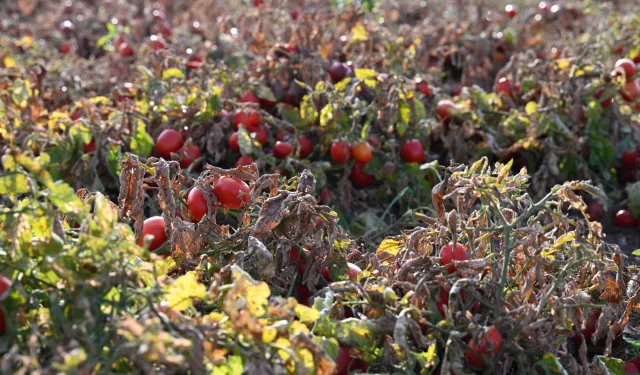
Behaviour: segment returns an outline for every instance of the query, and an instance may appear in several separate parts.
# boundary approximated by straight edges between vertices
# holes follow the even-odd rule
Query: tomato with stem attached
[[[168,237],[165,231],[165,225],[164,218],[160,216],[154,216],[146,219],[143,223],[142,235],[138,243],[139,247],[144,245],[144,240],[147,235],[152,235],[153,237],[149,245],[149,250],[153,251],[160,247],[168,238]]]
[[[450,243],[445,245],[441,248],[440,253],[441,265],[445,266],[446,265],[451,264],[447,269],[450,274],[455,272],[456,270],[455,264],[452,264],[454,260],[457,261],[463,261],[469,259],[468,254],[464,246],[457,242],[454,250],[453,243]]]
[[[214,184],[214,193],[219,203],[227,209],[237,209],[243,207],[250,198],[249,194],[250,190],[249,186],[242,180],[230,177],[222,177]]]

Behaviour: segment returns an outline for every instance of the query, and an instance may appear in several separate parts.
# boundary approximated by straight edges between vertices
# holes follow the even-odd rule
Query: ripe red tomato
[[[303,135],[298,140],[299,154],[300,158],[305,158],[311,154],[313,154],[312,153],[314,149],[313,143],[309,140],[309,138]]]
[[[420,141],[416,139],[408,140],[403,144],[401,150],[401,157],[405,162],[412,163],[421,163],[424,159],[424,149]]]
[[[241,102],[244,103],[252,103],[259,104],[259,99],[256,94],[255,94],[252,92],[248,92],[241,98]]]
[[[4,276],[0,275],[0,301],[2,301],[6,299],[10,293],[12,282],[10,279]]]
[[[370,185],[375,181],[374,176],[368,175],[364,170],[367,164],[356,163],[353,167],[351,173],[351,177],[353,184],[357,186],[362,188],[366,187]]]
[[[121,57],[130,57],[134,55],[134,51],[133,49],[128,43],[124,42],[119,46],[119,48],[118,49]]]
[[[349,144],[345,141],[336,141],[332,143],[330,150],[331,156],[334,163],[339,164],[343,164],[347,163],[350,159],[351,155],[351,149]]]
[[[250,132],[254,132],[258,131],[260,126],[262,123],[262,118],[259,112],[245,112],[239,111],[234,115],[233,120],[233,125],[236,130],[239,130],[240,125],[244,125],[246,129]]]
[[[194,144],[191,144],[183,150],[184,156],[181,152],[180,164],[182,168],[189,168],[193,162],[201,156],[201,152],[200,147]]]
[[[507,15],[509,18],[513,18],[517,16],[518,14],[518,9],[515,5],[509,4],[505,6],[505,11]]]
[[[236,161],[235,166],[237,168],[241,166],[247,166],[253,164],[255,161],[252,157],[245,155],[243,156],[242,156]]]
[[[442,100],[438,102],[436,111],[437,113],[437,117],[441,122],[445,122],[449,120],[451,115],[458,111],[457,105],[453,102],[449,100]]]
[[[339,62],[334,62],[327,70],[328,73],[333,83],[337,83],[341,81],[347,76],[349,72],[349,68],[343,63]]]
[[[208,213],[208,208],[206,200],[204,195],[201,190],[195,187],[189,192],[187,199],[187,203],[189,211],[192,217],[194,222],[200,222],[204,216]]]
[[[275,157],[279,159],[283,159],[289,156],[291,153],[293,149],[292,145],[290,144],[291,143],[278,141],[274,146],[273,151]]]
[[[83,150],[84,153],[87,154],[93,153],[97,150],[96,145],[95,139],[92,138],[90,142],[89,143],[84,145]]]
[[[158,50],[167,49],[168,47],[166,43],[162,37],[157,35],[151,35],[149,39],[150,43],[154,50]]]
[[[626,81],[622,88],[620,89],[620,93],[624,100],[628,102],[634,102],[640,95],[640,80],[630,80]]]
[[[6,319],[3,307],[0,304],[0,337],[2,334],[3,336],[6,331]]]
[[[615,222],[616,226],[621,227],[630,227],[634,226],[636,222],[635,219],[631,213],[631,212],[625,209],[623,209],[618,211],[615,215]]]
[[[624,59],[619,59],[615,64],[615,68],[618,72],[618,74],[623,73],[626,77],[627,79],[631,79],[635,73],[636,71],[636,65],[634,61],[628,58],[622,58]]]
[[[71,45],[68,43],[61,43],[59,46],[59,51],[64,54],[68,54],[72,49]]]
[[[622,165],[626,168],[633,169],[635,169],[637,165],[637,161],[640,157],[640,151],[631,152],[629,151],[623,153],[621,161],[622,161]]]
[[[370,161],[372,157],[372,153],[371,146],[366,142],[360,142],[351,148],[351,152],[355,161],[359,163],[366,164]]]
[[[301,258],[298,249],[294,248],[293,247],[290,251],[289,256],[289,260],[292,262],[298,262],[298,271],[301,276],[303,276],[305,272],[306,268],[307,260],[309,257],[311,253],[311,251],[307,249],[304,249],[305,256]]]
[[[144,242],[144,238],[148,235],[153,235],[153,238],[149,246],[149,250],[153,251],[161,246],[168,238],[167,234],[165,232],[165,228],[164,219],[160,216],[155,216],[147,219],[143,222],[143,226],[142,235],[138,243],[139,246],[143,246]]]
[[[490,326],[487,332],[481,332],[475,341],[473,338],[468,342],[469,349],[465,351],[466,358],[470,365],[476,368],[485,368],[485,362],[474,353],[478,353],[481,357],[490,357],[486,360],[490,360],[497,355],[500,349],[502,340],[500,333],[495,326]]]
[[[613,100],[613,96],[610,96],[610,97],[602,99],[600,103],[603,108],[607,108],[612,104]],[[596,90],[594,94],[594,98],[598,100],[600,99],[605,92],[605,88],[601,88],[597,90]]]
[[[513,93],[514,87],[512,87],[511,81],[505,77],[501,77],[496,84],[496,93],[501,93],[507,96],[511,97]]]
[[[239,140],[239,134],[240,133],[236,132],[229,137],[228,142],[228,146],[231,150],[236,152],[240,151]]]
[[[253,139],[257,140],[262,146],[266,145],[268,140],[268,135],[266,130],[263,126],[259,126],[257,131],[255,132],[250,133]]]
[[[452,260],[460,261],[469,260],[468,254],[466,250],[462,244],[456,242],[456,247],[454,251],[452,242],[451,244],[444,245],[440,251],[441,265],[445,265],[450,264],[452,265],[448,267],[448,273],[453,273],[456,269],[455,264],[452,264]]]
[[[348,262],[347,263],[348,269],[346,272],[347,277],[350,279],[356,279],[359,273],[363,271],[356,265],[352,263]]]
[[[594,221],[599,221],[601,217],[604,213],[605,212],[603,207],[598,201],[592,200],[588,205],[586,211],[587,217],[588,215],[589,220]]]
[[[640,371],[636,365],[632,363],[626,363],[623,368],[625,373],[628,374],[640,374]]]
[[[167,129],[161,132],[156,141],[155,147],[155,151],[159,156],[168,160],[171,158],[171,154],[179,151],[182,147],[184,142],[183,135],[179,132],[173,129]]]
[[[440,313],[444,318],[445,315],[445,311],[448,307],[448,294],[445,289],[440,289],[440,292],[439,299],[437,302],[437,307]]]
[[[432,92],[427,82],[424,81],[420,78],[416,78],[415,81],[415,86],[416,90],[423,94],[427,98],[431,96]]]
[[[66,34],[70,34],[71,32],[75,31],[75,26],[71,21],[68,20],[62,21],[59,26],[59,27],[62,33]]]
[[[249,194],[250,190],[249,186],[244,181],[229,177],[221,177],[214,186],[214,193],[221,205],[229,209],[237,209],[242,207],[250,198]]]

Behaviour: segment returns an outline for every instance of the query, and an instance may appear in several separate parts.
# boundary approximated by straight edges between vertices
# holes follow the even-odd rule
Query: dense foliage
[[[53,1],[22,0],[1,5],[0,64],[0,337],[0,373],[325,374],[369,373],[428,374],[514,373],[624,374],[640,364],[638,271],[631,254],[607,240],[606,232],[614,225],[635,234],[640,213],[640,183],[638,179],[640,100],[640,22],[638,5],[610,3],[538,4],[457,6],[409,1],[312,3],[185,1]]]

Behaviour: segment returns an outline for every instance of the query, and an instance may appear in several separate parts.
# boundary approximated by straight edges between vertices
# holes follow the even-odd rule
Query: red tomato
[[[634,169],[636,168],[638,158],[640,158],[640,151],[637,151],[633,152],[624,152],[621,159],[622,163],[625,168]]]
[[[615,215],[615,222],[616,226],[623,227],[631,227],[635,225],[635,219],[631,213],[631,212],[625,209],[623,209],[618,211]]]
[[[459,111],[457,105],[453,102],[449,100],[440,100],[437,105],[437,117],[441,122],[445,122],[449,120],[452,113]]]
[[[327,282],[331,282],[330,272],[328,268],[325,268],[321,270],[321,274],[323,277]]]
[[[339,164],[344,164],[349,161],[351,156],[351,152],[349,144],[345,141],[336,141],[332,143],[330,150],[331,157],[334,163]]]
[[[139,246],[143,246],[144,242],[144,238],[148,235],[153,235],[153,238],[149,246],[149,250],[152,251],[160,247],[168,238],[167,234],[165,232],[165,228],[164,219],[160,216],[156,216],[148,218],[144,221],[143,226],[142,235],[138,243]]]
[[[134,55],[134,51],[133,49],[128,43],[124,42],[119,46],[119,48],[118,49],[121,57],[130,57]]]
[[[309,139],[309,138],[303,135],[298,140],[299,154],[300,158],[305,158],[309,156],[313,152],[314,148],[313,144]]]
[[[341,81],[347,76],[349,72],[349,68],[343,63],[339,62],[334,62],[327,70],[327,71],[330,76],[333,83],[337,83]]]
[[[96,150],[96,144],[95,139],[92,138],[90,142],[89,143],[84,145],[83,150],[84,153],[87,154],[94,153]]]
[[[253,164],[255,161],[252,157],[245,155],[243,156],[242,156],[236,161],[235,166],[237,168],[241,166],[247,166]]]
[[[352,154],[354,160],[359,163],[366,164],[370,161],[372,157],[372,153],[371,146],[366,142],[361,142],[353,146],[351,150]]]
[[[249,186],[244,181],[229,177],[221,177],[214,186],[214,192],[221,205],[229,209],[237,209],[242,207],[250,198],[249,194],[250,190]]]
[[[626,374],[640,374],[640,371],[636,365],[632,363],[626,363],[623,368]]]
[[[241,102],[244,103],[252,103],[259,104],[259,98],[252,92],[248,92],[241,98]]]
[[[304,275],[306,268],[307,260],[309,257],[311,253],[311,251],[307,249],[304,249],[305,257],[300,257],[299,251],[295,248],[291,248],[289,255],[289,260],[292,262],[298,261],[298,271],[301,276]]]
[[[233,118],[233,124],[235,129],[238,130],[240,125],[244,125],[249,132],[254,132],[258,131],[260,126],[262,123],[262,118],[259,112],[244,112],[240,111],[235,114]]]
[[[356,279],[359,273],[363,271],[356,265],[352,263],[347,262],[348,269],[346,272],[347,277],[350,279]]]
[[[490,360],[498,354],[501,346],[502,338],[499,331],[493,326],[489,326],[488,332],[484,332],[479,335],[476,340],[473,339],[469,340],[468,345],[471,350],[466,350],[465,353],[466,358],[470,365],[476,368],[484,368],[485,366],[484,361],[473,352],[474,351],[483,357],[490,357],[485,360]]]
[[[403,144],[400,154],[402,159],[406,162],[411,163],[421,163],[424,159],[424,149],[420,141],[416,139],[408,140]]]
[[[509,4],[505,6],[505,11],[507,15],[509,18],[513,18],[517,16],[518,14],[518,8],[514,5]]]
[[[438,301],[437,302],[437,306],[438,310],[443,317],[445,316],[445,311],[448,307],[448,294],[444,289],[440,289],[440,297]]]
[[[187,147],[183,151],[185,155],[181,155],[180,162],[181,168],[187,168],[197,159],[201,156],[201,151],[198,145],[192,144]]]
[[[161,157],[169,160],[171,158],[171,154],[179,151],[182,147],[184,142],[183,135],[179,132],[173,129],[167,129],[161,132],[156,141],[155,148],[156,153]]]
[[[64,54],[68,54],[72,49],[71,45],[67,43],[61,43],[59,46],[59,51]]]
[[[624,59],[619,59],[615,64],[615,70],[619,72],[621,72],[625,75],[627,79],[631,79],[635,73],[636,71],[636,65],[634,61],[628,58],[622,58]]]
[[[501,93],[507,96],[512,96],[514,89],[515,91],[519,85],[517,83],[516,85],[512,87],[511,81],[505,77],[501,77],[496,84],[496,93]]]
[[[599,221],[601,217],[604,213],[605,212],[603,207],[599,202],[594,200],[589,203],[586,210],[586,213],[590,221]]]
[[[2,301],[6,299],[10,293],[12,282],[10,279],[4,276],[0,275],[0,301]]]
[[[74,31],[75,31],[75,26],[71,21],[67,20],[66,20],[59,24],[60,31],[61,30],[64,34],[68,34]]]
[[[253,139],[257,140],[262,146],[266,145],[268,140],[268,136],[267,132],[265,128],[261,126],[260,125],[258,129],[256,132],[250,133]]]
[[[240,133],[236,132],[229,137],[228,142],[228,146],[231,150],[236,152],[240,151],[239,140],[239,134]]]
[[[613,95],[609,97],[601,100],[600,103],[603,108],[607,108],[612,104],[613,100]],[[604,94],[605,90],[604,88],[599,88],[594,94],[594,98],[599,100],[602,96]]]
[[[309,289],[305,285],[298,287],[297,291],[299,304],[300,303],[306,306],[309,306],[309,300],[311,296]]]
[[[353,184],[357,186],[362,188],[366,187],[370,185],[375,181],[374,176],[368,175],[364,170],[367,164],[356,163],[353,167],[351,173],[351,177]]]
[[[456,242],[456,247],[454,251],[452,242],[451,244],[444,245],[440,251],[441,265],[445,265],[450,264],[452,265],[448,267],[448,273],[453,273],[456,269],[455,264],[452,264],[452,260],[460,261],[469,260],[468,254],[466,250],[462,244]]]
[[[274,146],[273,151],[275,157],[279,159],[283,159],[289,156],[291,153],[293,149],[292,145],[290,144],[291,143],[278,141]]]
[[[431,96],[432,92],[427,82],[426,82],[419,78],[415,78],[415,86],[416,90],[423,94],[427,98]]]
[[[624,100],[628,102],[634,102],[640,95],[640,81],[636,80],[630,80],[626,81],[622,88],[620,89],[620,93]]]
[[[200,222],[204,216],[208,213],[208,208],[206,200],[204,195],[201,190],[196,187],[194,187],[188,195],[187,202],[188,208],[194,222]]]
[[[166,43],[162,37],[157,35],[151,35],[149,39],[150,43],[154,50],[158,50],[167,49],[168,47]]]

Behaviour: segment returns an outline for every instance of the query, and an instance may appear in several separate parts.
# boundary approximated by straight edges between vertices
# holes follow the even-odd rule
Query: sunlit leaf
[[[306,323],[313,323],[320,318],[320,313],[316,310],[301,304],[298,304],[294,310],[297,316],[301,322]]]
[[[143,157],[147,157],[150,156],[154,146],[154,142],[151,136],[145,130],[146,127],[143,121],[138,121],[135,136],[131,140],[131,150],[136,154]]]
[[[404,245],[404,239],[402,238],[387,237],[381,242],[376,251],[376,254],[380,260],[384,264],[389,264],[395,261],[396,256]]]
[[[180,311],[184,311],[193,306],[193,299],[203,299],[206,293],[206,289],[204,285],[199,282],[195,272],[191,271],[176,279],[167,289],[165,296],[170,308]]]
[[[79,214],[87,209],[75,192],[69,185],[62,181],[56,181],[49,194],[49,200],[63,213],[70,213]]]
[[[351,29],[352,36],[351,37],[351,42],[358,42],[367,41],[369,37],[368,33],[362,24],[358,24]]]
[[[175,68],[171,68],[164,70],[162,74],[162,80],[168,80],[172,78],[184,78],[184,74],[181,69]]]

